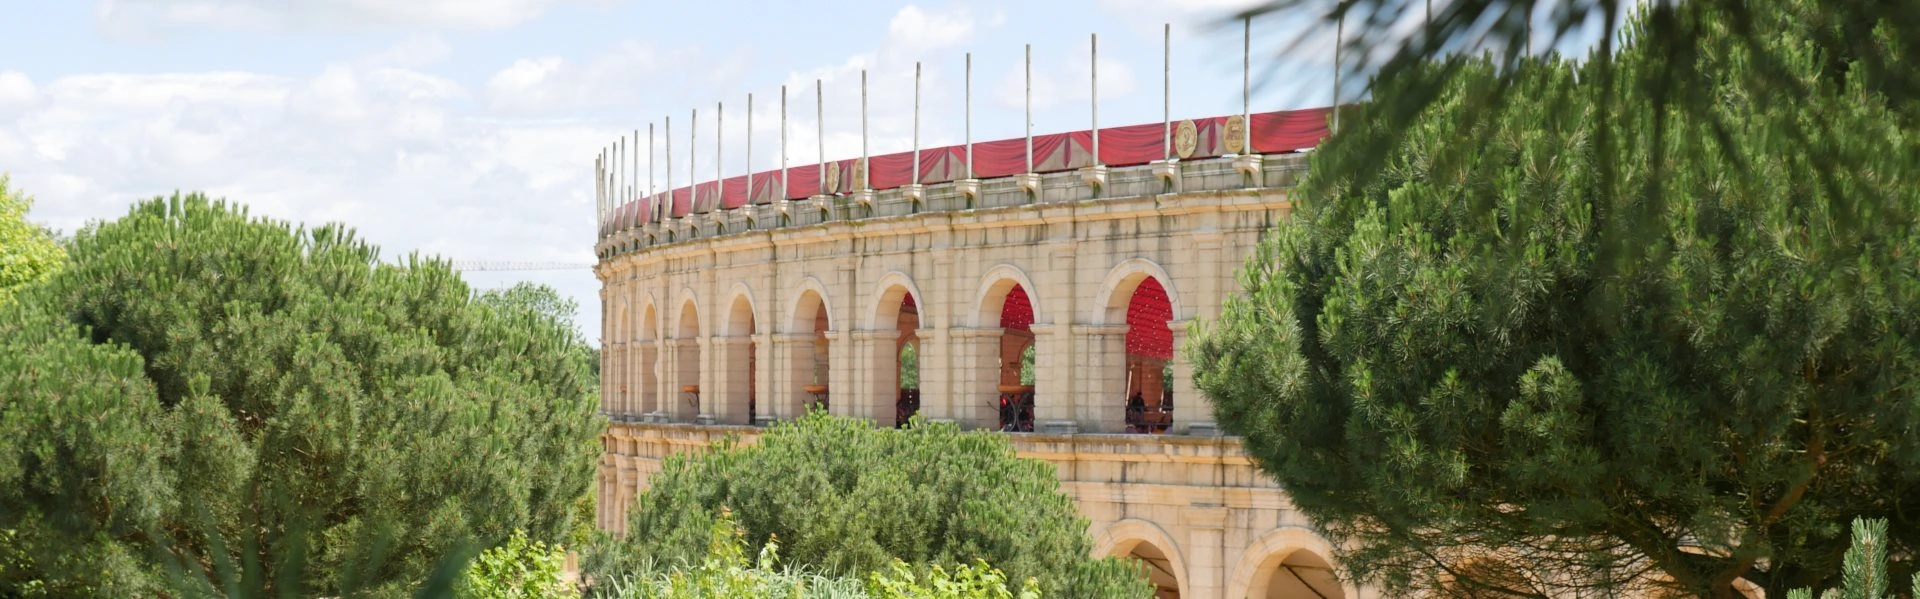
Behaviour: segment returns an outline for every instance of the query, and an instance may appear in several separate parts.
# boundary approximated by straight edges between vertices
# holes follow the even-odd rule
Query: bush
[[[751,447],[724,442],[706,451],[671,456],[632,506],[626,539],[597,548],[587,566],[597,579],[614,579],[646,563],[691,563],[700,559],[722,510],[731,510],[751,546],[763,546],[776,537],[796,564],[831,575],[850,576],[881,572],[899,559],[919,569],[940,565],[949,570],[984,559],[1015,580],[1033,578],[1047,595],[1065,597],[1145,597],[1152,589],[1133,566],[1116,559],[1092,559],[1088,525],[1071,499],[1060,492],[1053,468],[1045,462],[1019,458],[1005,436],[979,432],[967,433],[950,424],[918,422],[909,429],[878,429],[868,422],[817,413],[771,428]]]
[[[608,584],[603,596],[609,599],[694,599],[744,597],[786,597],[794,599],[1038,599],[1037,581],[1029,578],[1017,596],[1007,587],[1005,575],[983,562],[958,566],[951,574],[937,564],[918,574],[904,562],[895,559],[885,571],[872,573],[864,584],[858,578],[826,576],[798,567],[778,563],[779,543],[771,539],[763,545],[756,560],[749,563],[744,535],[729,513],[722,512],[710,528],[707,555],[696,565],[688,564],[676,569],[659,570],[654,562],[632,574]]]
[[[529,540],[524,532],[517,530],[506,543],[483,552],[468,567],[463,576],[460,595],[469,599],[556,599],[578,597],[579,593],[564,577],[566,554],[563,547]]]

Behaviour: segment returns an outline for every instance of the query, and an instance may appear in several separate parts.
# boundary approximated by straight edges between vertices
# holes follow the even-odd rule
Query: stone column
[[[764,426],[774,421],[775,407],[778,401],[775,390],[780,388],[775,383],[777,369],[774,360],[775,351],[772,333],[760,333],[753,336],[754,344],[754,366],[755,370],[754,383],[755,415],[753,424]]]
[[[1052,324],[1036,324],[1029,327],[1035,336],[1035,432],[1070,434],[1079,432],[1080,424],[1077,419],[1075,402],[1072,396],[1073,368],[1072,344],[1068,334],[1072,327]]]
[[[999,425],[997,407],[1001,329],[955,328],[948,331],[948,344],[952,354],[952,381],[951,416],[963,426],[992,429]]]
[[[852,334],[854,359],[859,364],[851,375],[855,377],[847,387],[853,392],[849,397],[853,416],[873,420],[877,426],[889,427],[893,425],[894,401],[897,394],[897,382],[896,359],[891,353],[897,343],[898,330],[864,330]]]
[[[721,338],[703,335],[698,341],[700,360],[700,371],[697,377],[700,387],[697,410],[693,421],[699,424],[713,424],[717,422],[715,408],[722,395],[714,393],[724,375],[720,366],[723,362],[724,354],[722,347],[718,342]]]
[[[710,399],[707,390],[703,388],[703,407],[707,413],[713,415],[718,423],[743,425],[748,424],[749,376],[749,361],[747,357],[753,339],[745,336],[712,338],[710,346],[715,353],[713,381]]]
[[[663,420],[668,412],[669,401],[672,396],[666,391],[675,371],[671,370],[666,340],[657,338],[647,342],[652,348],[650,360],[644,360],[643,367],[649,369],[652,374],[646,379],[648,388],[651,393],[642,409],[652,416],[654,420]]]
[[[775,390],[770,394],[771,412],[774,418],[781,420],[792,420],[804,414],[805,404],[812,399],[804,392],[803,387],[811,382],[813,355],[809,344],[813,343],[813,335],[809,333],[784,333],[772,335],[775,355],[778,364],[774,371]]]
[[[828,330],[826,334],[829,340],[829,363],[827,368],[829,393],[829,412],[835,415],[849,417],[862,417],[857,408],[861,363],[859,348],[851,330]]]
[[[1075,397],[1083,425],[1088,427],[1089,432],[1108,433],[1120,433],[1125,431],[1126,356],[1125,339],[1129,326],[1108,324],[1104,325],[1083,325],[1074,327],[1080,351],[1078,358],[1080,388]]]
[[[923,328],[918,331],[919,370],[921,398],[920,415],[927,420],[958,420],[954,402],[955,397],[951,384],[953,372],[947,329],[943,328]]]
[[[1182,511],[1181,521],[1187,531],[1187,593],[1182,596],[1197,599],[1210,599],[1223,598],[1231,564],[1225,563],[1225,528],[1229,510],[1224,507],[1191,507]]]
[[[1190,321],[1176,321],[1169,324],[1173,334],[1174,355],[1173,360],[1173,379],[1170,383],[1173,390],[1173,431],[1184,433],[1217,434],[1217,426],[1213,421],[1213,409],[1210,401],[1198,390],[1194,375],[1194,369],[1183,349],[1187,340]]]

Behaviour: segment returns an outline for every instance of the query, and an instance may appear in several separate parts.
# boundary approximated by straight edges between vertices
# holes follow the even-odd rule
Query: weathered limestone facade
[[[1100,554],[1140,556],[1166,595],[1201,599],[1253,597],[1356,598],[1364,594],[1329,577],[1326,543],[1307,528],[1282,491],[1253,468],[1236,439],[1219,436],[1183,357],[1171,361],[1174,406],[1167,434],[1128,434],[1127,393],[1135,387],[1127,367],[1127,309],[1136,289],[1150,278],[1165,290],[1174,344],[1184,343],[1189,322],[1216,316],[1264,231],[1288,215],[1288,192],[1305,168],[1304,156],[1244,157],[945,184],[917,190],[887,190],[688,216],[619,233],[600,242],[604,319],[603,409],[612,423],[604,438],[599,525],[622,531],[627,505],[667,455],[803,413],[809,402],[827,396],[829,412],[893,425],[900,382],[898,352],[909,340],[919,349],[920,415],[976,428],[999,428],[1010,339],[1033,337],[1033,433],[1009,433],[1022,455],[1050,461],[1091,522]],[[1001,312],[1016,287],[1029,297],[1032,325],[1018,333],[1002,328]]]

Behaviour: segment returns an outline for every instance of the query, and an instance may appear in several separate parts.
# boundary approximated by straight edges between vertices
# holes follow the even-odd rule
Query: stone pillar
[[[649,395],[644,396],[644,401],[641,409],[647,414],[653,415],[655,419],[664,418],[671,396],[666,393],[667,386],[672,378],[668,358],[668,353],[665,339],[654,339],[646,342],[651,351],[644,353],[642,366],[650,375],[642,379]]]
[[[1035,432],[1070,434],[1079,432],[1080,424],[1077,419],[1075,402],[1072,396],[1073,366],[1072,345],[1069,334],[1072,327],[1052,324],[1036,324],[1029,327],[1035,336]]]
[[[806,404],[812,399],[804,391],[803,387],[811,383],[813,356],[811,345],[815,336],[810,333],[785,333],[772,335],[776,359],[779,363],[775,369],[775,380],[776,390],[771,394],[772,416],[780,420],[792,420],[804,415]]]
[[[951,416],[964,427],[993,429],[999,425],[997,409],[1001,329],[955,328],[948,331],[948,344],[952,354],[952,381]]]
[[[1081,351],[1078,358],[1080,389],[1074,394],[1080,414],[1084,416],[1082,423],[1090,432],[1107,433],[1120,433],[1125,431],[1126,356],[1125,339],[1129,327],[1123,324],[1083,325],[1074,328]]]
[[[1183,433],[1192,432],[1194,425],[1198,425],[1202,434],[1217,434],[1211,402],[1198,390],[1192,365],[1183,349],[1187,340],[1190,321],[1176,321],[1169,324],[1173,334],[1174,353],[1172,386],[1174,409],[1172,413],[1173,421],[1172,431]]]
[[[715,409],[722,395],[714,392],[724,377],[721,365],[725,357],[722,346],[717,342],[722,338],[703,335],[698,341],[700,362],[700,371],[697,377],[700,387],[697,410],[693,421],[700,424],[713,424],[717,422]]]
[[[829,341],[828,354],[830,358],[827,369],[829,393],[829,413],[846,417],[863,417],[857,407],[861,366],[860,351],[852,332],[847,330],[830,330],[826,332]]]
[[[872,420],[878,426],[889,427],[893,425],[894,403],[898,390],[897,358],[892,354],[897,344],[898,330],[865,330],[852,334],[855,359],[859,365],[852,374],[855,378],[848,387],[853,392],[849,397],[853,416]]]
[[[1187,531],[1187,588],[1183,598],[1202,599],[1224,599],[1228,570],[1233,565],[1226,563],[1225,532],[1228,510],[1223,507],[1199,507],[1195,506],[1182,511],[1181,520]]]
[[[719,423],[743,425],[750,424],[748,414],[750,367],[751,338],[745,336],[712,338],[711,344],[716,356],[711,395],[703,388],[703,406]]]
[[[617,408],[613,402],[616,396],[613,378],[603,376],[600,382],[601,404],[601,412],[609,414],[615,413]],[[617,362],[611,343],[605,349],[602,356],[601,370],[603,373],[613,371],[616,367]]]
[[[955,397],[951,384],[953,373],[947,328],[923,328],[918,331],[919,370],[921,398],[920,415],[927,420],[958,420],[954,402]]]
[[[775,407],[778,401],[775,390],[781,388],[775,384],[776,374],[780,369],[776,368],[773,335],[766,333],[753,335],[754,366],[755,370],[754,388],[754,425],[765,425],[774,421]]]

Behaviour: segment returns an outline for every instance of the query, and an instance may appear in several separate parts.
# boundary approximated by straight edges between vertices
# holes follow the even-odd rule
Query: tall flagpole
[[[745,159],[746,181],[746,204],[755,204],[753,181],[754,172],[752,168],[753,96],[750,92],[747,96],[746,146]]]
[[[618,139],[614,162],[615,182],[614,190],[615,194],[610,210],[613,210],[613,224],[617,232],[619,224],[617,216],[617,211],[621,203],[625,185],[625,176],[624,169],[620,168],[624,163],[624,158],[627,152],[627,144],[624,136]]]
[[[920,121],[922,64],[916,60],[915,67],[913,123],[913,153],[912,180],[909,184],[921,184],[920,166],[921,162],[920,149]]]
[[[596,227],[595,232],[597,238],[601,235],[604,223],[602,217],[601,208],[605,199],[605,186],[601,174],[604,157],[596,157],[594,164],[594,177],[596,184],[595,190],[596,194],[594,209]]]
[[[633,129],[634,151],[631,158],[631,174],[630,179],[633,183],[631,185],[632,191],[624,198],[628,204],[637,204],[640,199],[640,194],[638,182],[638,169],[639,163],[638,140],[639,128]],[[638,225],[638,215],[637,210],[627,217],[627,227],[631,228]]]
[[[869,157],[868,138],[868,97],[867,70],[861,69],[861,114],[862,152],[860,166],[861,175],[860,190],[870,189],[870,176],[871,166],[868,162]]]
[[[674,189],[672,183],[672,172],[673,168],[671,146],[671,116],[665,116],[664,121],[664,188],[665,196],[663,200],[664,206],[662,220],[672,215],[674,199]]]
[[[1252,154],[1251,134],[1252,126],[1250,111],[1250,47],[1251,15],[1244,18],[1243,27],[1243,132],[1242,154]]]
[[[723,129],[724,111],[722,102],[716,102],[715,116],[716,120],[716,133],[715,146],[716,158],[715,171],[716,177],[715,186],[716,192],[714,200],[714,210],[718,210],[724,206],[723,193],[724,189],[723,162],[723,151],[722,151],[724,135]]]
[[[971,77],[972,69],[971,52],[965,54],[965,76],[964,93],[965,99],[964,130],[966,150],[966,156],[965,179],[974,179],[973,154],[973,147],[971,135]]]
[[[1171,140],[1172,132],[1170,117],[1170,53],[1171,23],[1165,23],[1163,31],[1163,160],[1171,160],[1172,156]]]
[[[1100,134],[1098,124],[1097,47],[1097,33],[1090,34],[1090,93],[1091,137],[1092,165],[1101,165],[1100,154]]]
[[[698,211],[697,174],[697,108],[690,109],[688,159],[688,181],[690,188],[690,214]]]
[[[649,139],[648,164],[648,183],[649,221],[657,221],[660,217],[658,205],[659,201],[655,184],[655,156],[656,144],[654,124],[650,122],[648,127]]]
[[[821,196],[828,193],[825,173],[824,134],[824,105],[823,84],[821,79],[816,79],[816,112],[818,165],[817,174]]]
[[[1333,115],[1331,127],[1331,132],[1337,133],[1338,129],[1340,112],[1339,107],[1342,48],[1344,41],[1344,14],[1342,14],[1337,25],[1334,67],[1335,71],[1334,75],[1332,95]]]
[[[1032,173],[1034,169],[1033,157],[1032,122],[1032,83],[1031,60],[1031,43],[1025,45],[1025,151],[1026,173]]]
[[[788,133],[788,97],[787,86],[783,84],[781,88],[780,117],[780,168],[779,185],[780,193],[776,201],[783,201],[787,199],[788,183],[788,155],[787,151]]]

